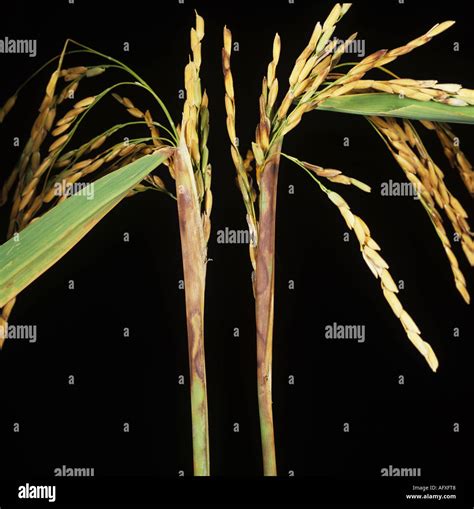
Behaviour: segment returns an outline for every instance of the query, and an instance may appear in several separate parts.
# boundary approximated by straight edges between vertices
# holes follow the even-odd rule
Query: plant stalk
[[[265,476],[277,476],[272,404],[272,356],[274,305],[275,242],[276,210],[278,177],[282,138],[273,143],[270,149],[260,181],[258,244],[257,247],[255,285],[257,341],[257,375],[259,414],[264,472]]]
[[[176,192],[180,232],[184,277],[189,361],[190,369],[190,381],[192,424],[193,462],[195,476],[206,476],[210,475],[209,458],[209,443],[204,338],[204,308],[206,265],[206,244],[204,240],[200,208],[190,155],[182,137],[174,158],[174,166],[176,181]]]

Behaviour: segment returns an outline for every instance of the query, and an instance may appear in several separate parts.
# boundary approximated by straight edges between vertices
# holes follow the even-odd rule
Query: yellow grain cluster
[[[442,145],[444,152],[450,163],[451,167],[457,169],[469,193],[474,197],[474,171],[472,166],[460,148],[459,138],[457,138],[448,124],[439,123],[427,121],[422,121],[422,124],[427,128],[435,131]]]
[[[40,179],[50,168],[70,136],[66,133],[78,116],[94,103],[96,97],[88,97],[76,103],[73,108],[57,122],[52,130],[57,108],[65,99],[73,97],[82,78],[98,76],[104,72],[105,68],[96,66],[92,67],[78,66],[53,72],[46,88],[45,96],[40,107],[39,114],[32,128],[30,137],[25,147],[18,163],[2,190],[2,204],[6,201],[8,194],[16,179],[20,179],[14,197],[8,236],[12,235],[15,230],[21,230],[28,224],[43,203],[51,200],[44,200],[44,196],[35,196]],[[46,157],[41,160],[40,147],[50,131],[52,136],[59,137],[51,143]],[[60,77],[68,84],[56,95],[56,91]],[[94,150],[98,147],[105,139],[93,139]],[[63,160],[63,164],[55,167],[65,166],[71,162]]]
[[[21,219],[21,212],[33,195],[36,183],[35,176],[30,180],[31,176],[40,164],[40,147],[53,124],[56,111],[56,98],[55,91],[59,73],[57,69],[52,75],[46,88],[45,96],[40,107],[39,114],[35,121],[31,131],[30,137],[23,150],[18,163],[13,170],[11,178],[7,182],[2,194],[6,200],[10,188],[16,179],[19,180],[13,200],[8,234],[10,238],[16,230]],[[0,334],[0,349],[5,339],[5,333],[9,316],[14,306],[15,300],[14,298],[3,307],[0,322],[1,329]],[[12,108],[15,101],[11,98],[4,107],[1,117],[3,119],[7,112]]]
[[[250,258],[255,272],[256,267],[256,247],[258,239],[258,225],[254,205],[257,196],[250,173],[252,170],[252,162],[254,158],[254,152],[248,151],[246,159],[242,159],[238,145],[235,124],[236,112],[234,88],[230,62],[232,49],[232,35],[230,30],[224,26],[223,36],[224,44],[222,51],[222,59],[225,89],[225,105],[227,117],[226,120],[227,129],[231,145],[231,154],[234,165],[236,169],[236,181],[242,195],[247,212],[246,217],[249,229],[252,237],[252,241],[249,245]],[[268,90],[265,79],[264,84],[263,93]],[[275,56],[275,46],[274,48],[274,58]],[[277,51],[279,55],[279,49]]]
[[[182,123],[181,127],[193,166],[196,189],[199,201],[203,205],[202,216],[202,221],[205,243],[209,238],[211,229],[210,220],[210,215],[212,207],[211,176],[211,166],[208,161],[208,153],[207,142],[209,131],[209,121],[208,98],[206,91],[202,92],[200,76],[201,56],[201,42],[205,34],[204,19],[196,13],[196,26],[190,31],[190,42],[192,57],[185,68],[184,77],[186,96],[183,111]],[[171,166],[170,171],[174,172]]]
[[[340,170],[332,169],[326,169],[319,166],[303,161],[300,163],[307,169],[313,172],[318,176],[323,177],[332,182],[347,185],[353,185],[358,188],[365,192],[370,192],[371,190],[370,186],[354,178],[343,175]]]
[[[272,110],[277,98],[278,92],[278,81],[276,77],[276,71],[280,55],[281,47],[280,37],[277,33],[274,38],[273,49],[273,60],[268,64],[267,75],[263,78],[262,85],[262,92],[259,99],[259,123],[256,129],[256,139],[252,144],[252,148],[256,164],[256,173],[257,185],[259,182],[261,173],[264,167],[266,158],[270,145],[271,123]]]
[[[315,94],[312,98],[311,109],[315,108],[326,99],[359,91],[368,90],[375,90],[388,93],[401,94],[406,97],[422,101],[435,101],[456,106],[465,106],[474,103],[474,91],[455,84],[439,84],[434,80],[427,81],[404,79],[398,79],[385,81],[369,80],[362,80],[363,76],[372,69],[383,66],[427,43],[434,37],[442,33],[453,25],[454,21],[447,21],[436,25],[425,34],[400,47],[390,50],[379,50],[366,57],[350,69],[346,74],[338,76],[336,80],[319,93]],[[328,60],[329,68],[325,78],[338,59]]]
[[[440,214],[437,208],[444,210],[451,222],[455,231],[460,236],[462,248],[472,266],[474,259],[474,245],[467,220],[467,214],[457,200],[446,187],[443,174],[439,167],[434,163],[410,122],[403,121],[401,126],[396,119],[389,118],[371,117],[370,120],[387,140],[390,151],[397,162],[417,191],[422,204],[429,215],[446,253],[452,270],[456,287],[466,302],[470,303],[470,297],[466,287],[466,281],[453,250]]]
[[[314,106],[310,103],[310,99],[326,79],[332,67],[340,58],[345,47],[355,38],[356,34],[352,35],[343,45],[339,45],[336,50],[337,41],[329,41],[333,34],[336,25],[352,5],[346,2],[345,4],[336,4],[323,24],[316,24],[308,44],[297,59],[290,75],[289,81],[290,87],[278,110],[277,115],[279,121],[284,123],[281,135],[286,134],[299,124],[304,113],[311,110]],[[298,104],[288,116],[290,107],[299,98]]]
[[[359,242],[362,255],[364,260],[375,277],[381,279],[381,286],[384,296],[394,313],[400,321],[409,339],[418,350],[422,354],[433,371],[437,371],[438,361],[430,345],[421,338],[420,331],[418,327],[410,315],[406,312],[397,296],[398,289],[393,279],[388,270],[389,266],[379,253],[380,249],[379,245],[373,240],[369,229],[365,222],[358,216],[352,213],[348,204],[339,194],[329,191],[327,194],[329,199],[337,206],[349,229],[353,230]]]
[[[432,38],[440,34],[451,27],[456,22],[452,21],[445,21],[437,24],[433,27],[425,34],[412,40],[400,47],[388,51],[378,62],[377,66],[384,66],[402,56],[431,41]]]

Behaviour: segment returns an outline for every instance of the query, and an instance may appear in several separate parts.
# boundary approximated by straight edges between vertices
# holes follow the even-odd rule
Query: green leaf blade
[[[401,98],[397,95],[378,93],[370,93],[368,94],[359,94],[336,97],[324,101],[317,109],[319,110],[336,112],[368,116],[394,117],[415,120],[429,120],[438,122],[474,124],[474,106],[453,106],[432,101],[426,102],[405,98]]]
[[[76,194],[56,206],[20,232],[18,241],[13,238],[0,246],[0,308],[42,274],[70,250],[109,212],[127,195],[130,190],[168,157],[168,153],[158,152],[143,157],[94,182],[94,198],[89,200],[86,195]]]

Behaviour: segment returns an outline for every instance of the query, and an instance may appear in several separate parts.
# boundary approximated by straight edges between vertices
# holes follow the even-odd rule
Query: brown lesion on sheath
[[[195,373],[205,384],[205,370],[204,347],[202,340],[202,322],[200,310],[190,310],[190,315],[188,319],[188,335],[190,346],[190,352],[192,365],[194,366]]]

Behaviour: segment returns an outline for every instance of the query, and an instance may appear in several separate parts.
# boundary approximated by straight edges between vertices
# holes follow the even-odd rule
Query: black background
[[[321,112],[308,114],[285,141],[284,152],[326,167],[336,168],[373,186],[371,195],[345,186],[331,185],[369,225],[395,278],[406,283],[400,298],[441,360],[438,374],[433,374],[407,338],[362,259],[356,240],[342,241],[347,229],[339,213],[301,169],[282,161],[278,201],[273,396],[279,475],[311,478],[305,489],[295,490],[281,480],[280,492],[300,503],[311,485],[334,483],[333,497],[341,497],[359,481],[369,481],[367,496],[381,485],[380,468],[391,466],[422,468],[422,477],[415,482],[451,484],[473,478],[472,465],[472,313],[455,290],[449,266],[435,232],[420,204],[409,198],[380,196],[381,182],[403,180],[402,172],[364,118]],[[136,478],[156,486],[155,500],[192,496],[171,482],[181,469],[191,483],[192,463],[184,293],[178,287],[182,269],[175,201],[151,191],[123,201],[83,241],[18,297],[10,323],[38,324],[38,343],[7,341],[0,357],[1,475],[5,482],[49,477],[58,466],[95,467],[96,478],[108,478],[116,491]],[[19,2],[2,5],[0,37],[38,39],[38,56],[1,54],[0,101],[4,101],[31,72],[60,51],[67,36],[123,60],[151,84],[179,123],[182,101],[178,97],[189,50],[189,29],[194,23],[194,7],[206,20],[201,79],[210,96],[211,132],[209,143],[214,196],[206,297],[206,343],[212,474],[224,483],[229,476],[243,483],[262,474],[256,393],[254,310],[247,245],[217,245],[217,230],[246,228],[244,207],[235,184],[226,131],[220,54],[223,24],[227,24],[241,47],[232,60],[237,106],[237,133],[245,150],[253,138],[258,116],[258,97],[276,30],[283,40],[278,74],[281,90],[316,21],[325,19],[333,2],[233,2],[175,1],[118,3],[77,0],[73,6],[64,1],[41,3]],[[457,19],[455,27],[390,66],[403,77],[462,83],[472,89],[472,36],[465,3],[385,2],[356,2],[335,31],[343,39],[356,30],[366,42],[366,53],[402,45],[444,19]],[[13,166],[21,150],[13,147],[12,137],[26,141],[48,79],[44,72],[24,92],[1,128],[2,181]],[[111,97],[98,107],[90,123],[79,132],[78,142],[130,117]],[[446,173],[446,183],[472,215],[471,201],[455,170],[451,170],[433,134],[419,128],[430,152]],[[367,342],[324,339],[324,326],[334,323],[366,325]],[[79,87],[79,98],[98,92],[116,76],[109,72]],[[159,116],[151,98],[132,89],[122,93]],[[473,156],[470,126],[457,126],[466,156]],[[459,245],[454,245],[472,290],[473,277]],[[216,482],[202,491],[203,501],[215,497]],[[2,231],[6,231],[10,203],[1,210]],[[122,328],[131,328],[131,338],[123,339]],[[384,484],[383,496],[390,497],[391,486]],[[460,327],[461,338],[453,338],[453,328]],[[123,433],[123,422],[131,423],[130,433]],[[20,423],[21,433],[13,433],[13,422]],[[123,53],[123,42],[130,42],[130,53]],[[184,386],[177,385],[180,374],[187,378]],[[130,243],[123,242],[123,232],[130,232]],[[453,433],[453,423],[460,423],[460,433]],[[288,185],[295,185],[295,195],[288,194]],[[73,56],[71,66],[85,61]],[[460,42],[460,52],[453,51],[453,43]],[[295,385],[288,385],[288,376],[295,376]],[[76,290],[67,289],[72,278]],[[72,373],[76,385],[67,384]],[[351,146],[342,146],[347,135]],[[351,432],[342,432],[347,421]]]

